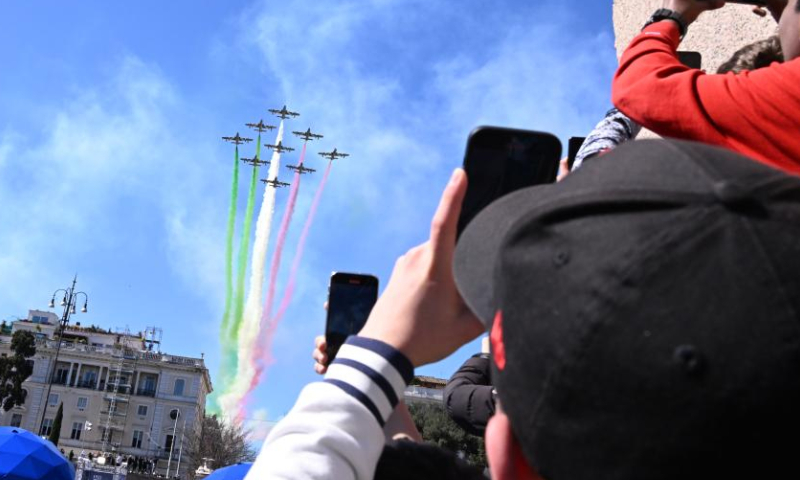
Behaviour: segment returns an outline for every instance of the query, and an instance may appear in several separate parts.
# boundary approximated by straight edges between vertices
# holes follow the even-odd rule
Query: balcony
[[[97,382],[93,381],[89,380],[91,381],[80,381],[76,383],[75,387],[78,388],[95,390],[97,386]]]
[[[154,389],[140,388],[136,391],[136,395],[140,396],[151,397],[155,397],[156,395],[156,390]]]

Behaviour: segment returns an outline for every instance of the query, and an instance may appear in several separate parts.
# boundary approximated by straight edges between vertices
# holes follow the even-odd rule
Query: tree
[[[425,441],[454,452],[471,464],[485,468],[487,463],[484,440],[480,437],[469,434],[459,427],[448,415],[442,405],[422,403],[407,405],[416,426]]]
[[[59,408],[53,423],[51,429],[48,439],[53,445],[57,446],[60,438],[60,434],[63,417],[63,402],[59,404]]]
[[[10,410],[16,406],[24,405],[26,393],[21,384],[33,373],[32,362],[27,360],[36,353],[34,336],[28,331],[18,331],[13,334],[11,344],[12,355],[7,357],[0,357],[0,402],[4,411]]]
[[[214,459],[213,465],[215,469],[238,463],[255,461],[256,453],[247,441],[248,433],[241,425],[230,424],[220,419],[215,415],[204,415],[200,434],[194,441],[192,447],[192,456],[195,468],[201,466],[203,457]]]

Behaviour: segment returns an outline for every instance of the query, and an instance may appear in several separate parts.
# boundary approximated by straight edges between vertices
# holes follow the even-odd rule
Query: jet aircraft
[[[258,158],[241,158],[241,160],[245,163],[247,163],[254,166],[265,165],[269,165],[271,161],[263,160],[262,160]]]
[[[341,153],[336,150],[338,149],[335,149],[331,152],[319,152],[319,156],[320,155],[331,160],[332,161],[338,158],[344,158],[349,156],[349,154],[345,153]]]
[[[291,184],[283,182],[280,182],[277,177],[276,178],[271,180],[267,179],[261,179],[261,183],[262,182],[272,187],[277,188],[287,187]]]
[[[237,132],[235,136],[231,137],[222,137],[223,140],[233,143],[237,145],[244,143],[251,142],[252,140],[253,139],[242,137],[240,136],[238,132]]]
[[[288,165],[285,167],[296,172],[300,174],[313,173],[317,170],[309,168],[308,168],[302,165]]]
[[[282,119],[286,119],[299,116],[299,113],[296,112],[288,111],[285,104],[281,109],[269,109],[269,112],[273,114]]]
[[[271,130],[273,130],[277,127],[273,126],[264,124],[263,119],[256,123],[246,123],[246,126],[251,128],[261,133]]]
[[[323,138],[323,135],[317,134],[312,133],[309,127],[306,132],[294,131],[292,133],[297,136],[304,139],[306,141]]]
[[[288,152],[294,151],[294,148],[287,147],[282,145],[282,141],[279,141],[277,145],[265,144],[264,146],[273,150],[279,153]]]

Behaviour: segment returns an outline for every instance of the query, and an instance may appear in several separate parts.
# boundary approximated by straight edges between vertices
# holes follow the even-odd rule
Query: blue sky
[[[332,270],[376,273],[384,286],[396,257],[426,238],[429,220],[451,170],[460,164],[467,135],[476,125],[487,124],[551,131],[563,140],[587,133],[609,106],[610,82],[615,66],[610,1],[482,1],[440,2],[427,0],[159,2],[33,1],[5,3],[0,26],[0,319],[25,316],[28,308],[44,308],[53,290],[65,287],[76,271],[81,289],[89,293],[91,311],[75,320],[137,331],[154,324],[163,328],[166,351],[191,357],[205,353],[214,378],[219,357],[217,333],[224,303],[224,242],[233,150],[218,137],[246,130],[243,123],[269,117],[265,110],[286,104],[303,114],[286,127],[319,131],[327,136],[317,147],[339,147],[352,155],[335,165],[308,244],[295,299],[275,338],[274,362],[256,396],[254,418],[275,420],[288,411],[302,386],[315,379],[310,358],[313,337],[323,331],[327,280]],[[286,272],[319,176],[305,179],[283,263]],[[446,361],[419,370],[423,374],[446,377],[479,346],[471,344]],[[308,157],[309,167],[323,169],[322,159]],[[278,195],[278,213],[287,195],[285,190]],[[244,209],[245,191],[242,187],[239,211]]]

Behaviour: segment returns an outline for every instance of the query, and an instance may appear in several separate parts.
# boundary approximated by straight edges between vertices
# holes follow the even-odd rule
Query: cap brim
[[[457,287],[462,297],[469,308],[481,321],[487,329],[491,328],[491,324],[498,308],[495,301],[495,270],[503,242],[507,234],[520,219],[531,211],[531,207],[540,204],[548,195],[555,185],[549,184],[525,188],[507,195],[495,201],[478,214],[469,224],[463,232],[457,244],[454,260],[454,276]]]

